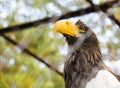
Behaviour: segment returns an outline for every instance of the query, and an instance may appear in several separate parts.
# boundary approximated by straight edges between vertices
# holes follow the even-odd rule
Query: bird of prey
[[[67,57],[67,59],[64,66],[64,74],[65,88],[120,88],[120,76],[115,73],[103,63],[102,58],[102,56],[99,42],[94,31],[85,24],[80,20],[79,19],[76,23],[71,21],[72,20],[60,20],[55,23],[53,29],[58,32],[62,34],[64,36],[69,47],[69,51]]]

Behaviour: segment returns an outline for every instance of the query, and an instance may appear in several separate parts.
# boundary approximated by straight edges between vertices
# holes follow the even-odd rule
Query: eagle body
[[[102,88],[120,88],[120,87],[120,83],[119,83],[117,78],[113,76],[112,71],[103,63],[101,59],[102,57],[100,49],[99,43],[95,34],[93,32],[89,37],[85,39],[81,37],[77,39],[73,39],[69,40],[71,38],[66,36],[66,41],[68,41],[69,47],[70,51],[69,49],[68,57],[65,63],[64,70],[64,74],[65,84],[66,88]],[[70,43],[72,40],[77,42],[74,43]],[[119,86],[119,87],[115,87],[118,86]]]
[[[54,29],[61,33],[66,39],[67,44],[68,42],[69,50],[66,62],[65,61],[64,72],[65,88],[120,88],[120,84],[119,79],[120,81],[120,76],[115,74],[112,70],[105,65],[102,60],[102,56],[98,39],[97,38],[95,33],[86,25],[82,22],[80,20],[75,23],[72,23],[71,21],[65,20],[61,20],[63,21],[57,21],[59,22],[55,23]]]

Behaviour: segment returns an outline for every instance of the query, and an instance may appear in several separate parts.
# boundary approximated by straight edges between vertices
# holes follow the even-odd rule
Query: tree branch
[[[109,18],[112,20],[120,27],[120,22],[117,18],[116,19],[114,15],[109,15]]]
[[[39,57],[29,50],[30,49],[24,48],[15,41],[10,38],[4,34],[1,34],[6,40],[15,45],[24,50],[22,51],[29,55],[33,57],[39,61],[44,64],[49,68],[58,74],[63,77],[63,73],[59,71],[54,67],[50,64],[48,62],[44,61],[42,57]]]
[[[106,12],[108,11],[104,10],[103,12],[108,14],[108,16],[111,20],[113,20],[120,28],[120,24],[119,20],[118,20],[113,16],[115,15],[111,15]],[[95,6],[93,2],[91,1],[93,0],[87,0],[87,2],[89,2],[94,9],[95,7]]]
[[[14,31],[23,30],[27,28],[34,27],[35,27],[41,24],[47,23],[58,20],[62,19],[66,19],[67,18],[79,16],[87,14],[92,12],[101,11],[105,11],[109,8],[113,6],[114,4],[118,2],[118,0],[113,0],[115,1],[110,1],[100,5],[94,5],[94,7],[92,6],[89,7],[84,9],[80,9],[76,11],[72,12],[69,12],[58,17],[56,17],[57,18],[59,19],[52,20],[55,18],[54,16],[52,17],[48,17],[44,19],[40,20],[38,20],[31,22],[18,25],[10,27],[0,29],[0,34],[6,33]]]

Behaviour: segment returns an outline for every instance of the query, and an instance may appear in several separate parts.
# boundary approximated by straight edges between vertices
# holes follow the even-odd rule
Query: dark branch
[[[116,19],[114,15],[109,15],[109,18],[112,20],[120,27],[120,22],[117,18]]]
[[[114,17],[114,15],[109,15],[107,12],[106,10],[102,12],[107,13],[109,18],[112,20],[120,27],[120,23],[119,20]],[[91,5],[91,6],[95,8],[95,6],[93,2],[91,1],[93,0],[87,0],[87,3],[88,1]]]
[[[47,62],[42,59],[44,58],[39,57],[26,48],[24,48],[16,42],[15,41],[11,39],[7,36],[5,34],[1,34],[6,40],[19,47],[20,48],[24,50],[22,51],[29,55],[33,57],[44,64],[49,68],[54,71],[58,74],[63,77],[63,73],[59,71],[54,67]]]
[[[118,2],[118,0],[113,0],[115,1],[110,1],[100,5],[94,5],[94,7],[92,6],[89,7],[84,9],[80,9],[76,11],[72,12],[69,12],[58,17],[55,18],[59,18],[55,20],[52,20],[56,17],[52,16],[54,17],[49,17],[44,19],[31,22],[22,24],[20,25],[9,27],[0,29],[0,34],[1,34],[5,33],[19,30],[23,30],[27,28],[39,26],[38,25],[45,23],[48,23],[52,21],[60,20],[60,19],[64,19],[68,18],[73,17],[84,15],[92,12],[101,11],[105,11],[109,8],[113,6],[114,4]]]

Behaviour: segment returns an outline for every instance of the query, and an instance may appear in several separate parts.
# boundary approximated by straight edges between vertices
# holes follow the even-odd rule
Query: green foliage
[[[53,72],[49,69],[43,64],[41,62],[37,61],[32,57],[23,53],[22,52],[19,48],[7,42],[1,37],[1,41],[0,41],[3,46],[3,48],[1,51],[2,55],[4,50],[4,56],[7,61],[4,68],[2,68],[1,73],[4,73],[2,74],[1,75],[2,79],[5,79],[1,81],[1,86],[6,86],[11,87],[9,86],[15,86],[18,88],[49,88],[61,88],[64,86],[63,82],[64,82],[62,77]],[[59,45],[61,45],[65,43],[61,41],[55,41],[57,40],[56,35],[52,34],[53,37],[50,37],[49,33],[51,33],[51,29],[47,26],[49,25],[42,25],[36,28],[33,28],[23,31],[12,33],[7,34],[7,36],[9,36],[19,43],[20,44],[25,46],[22,47],[27,47],[33,52],[37,55],[40,56],[45,59],[55,67],[58,69],[60,69],[60,67],[59,67],[62,60],[62,57],[59,52]],[[13,63],[9,61],[14,60],[14,63]],[[7,47],[5,46],[10,45]],[[14,53],[13,54],[13,55],[10,54]],[[9,79],[7,79],[8,76]],[[6,56],[7,54],[7,58]],[[5,78],[3,78],[4,76]],[[5,69],[5,72],[4,70]],[[7,82],[7,85],[6,84]]]

